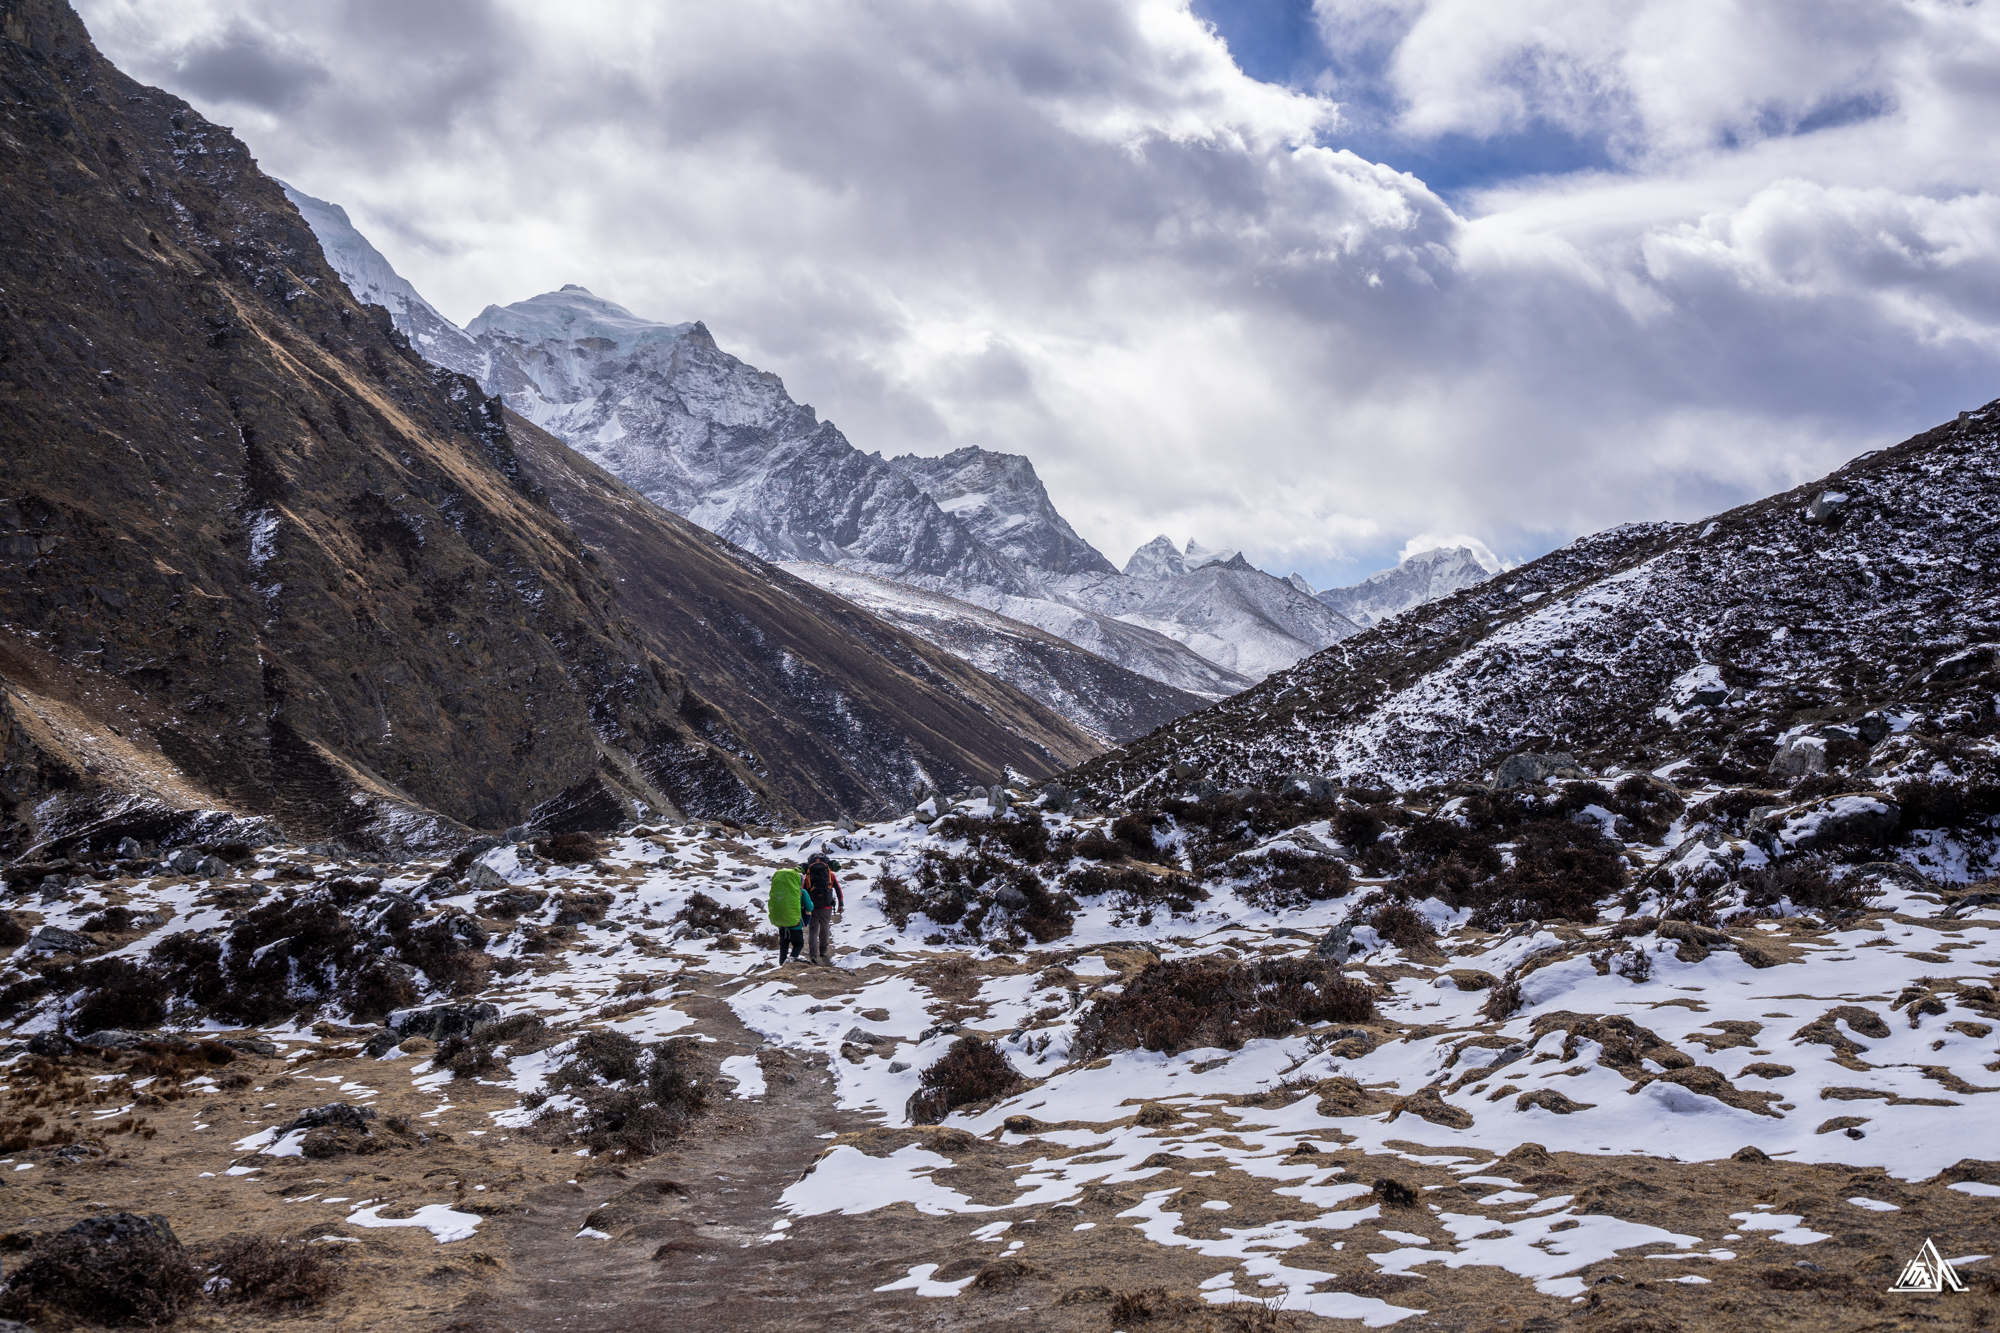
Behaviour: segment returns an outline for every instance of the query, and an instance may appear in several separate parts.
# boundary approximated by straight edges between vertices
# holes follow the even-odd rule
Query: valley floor
[[[1046,944],[969,941],[918,914],[899,928],[885,909],[885,880],[958,845],[908,819],[858,830],[758,837],[709,825],[618,838],[590,868],[535,864],[505,848],[484,863],[529,892],[608,894],[609,909],[565,932],[486,918],[497,962],[480,999],[555,1024],[557,1038],[464,1077],[434,1066],[435,1044],[327,1021],[235,1033],[275,1045],[199,1075],[148,1083],[119,1075],[118,1053],[78,1052],[51,1069],[16,1043],[4,1066],[15,1116],[30,1102],[84,1147],[26,1147],[0,1163],[0,1248],[108,1209],[164,1214],[189,1246],[250,1232],[322,1247],[342,1275],[330,1300],[298,1315],[221,1306],[195,1316],[214,1326],[485,1330],[916,1328],[1147,1330],[1343,1326],[1502,1330],[1985,1328],[2000,1320],[2000,1163],[1987,1096],[2000,1099],[1992,988],[2000,957],[2000,906],[1944,917],[1937,895],[1897,886],[1838,930],[1799,917],[1638,944],[1650,968],[1612,967],[1617,921],[1482,933],[1433,900],[1436,943],[1397,947],[1363,925],[1343,974],[1375,989],[1377,1017],[1167,1055],[1135,1049],[1072,1060],[1080,1016],[1161,959],[1304,959],[1351,904],[1337,898],[1273,915],[1219,895],[1145,920],[1113,893],[1082,900],[1069,933]],[[655,1155],[589,1150],[550,1126],[574,1098],[542,1086],[591,1028],[652,1042],[684,1036],[709,1109]],[[43,895],[37,924],[74,928],[108,904],[167,916],[164,932],[219,925],[276,875],[383,875],[383,888],[476,913],[492,898],[433,878],[437,865],[347,865],[300,849],[271,849],[230,877],[125,879]],[[830,839],[850,894],[833,966],[776,965],[769,950],[676,920],[696,893],[759,917],[769,870]],[[904,1113],[922,1073],[967,1034],[989,1037],[1027,1081],[1009,1095],[915,1126]],[[374,1131],[305,1157],[292,1117],[335,1100],[375,1110]],[[1886,1291],[1928,1237],[1970,1289],[1920,1296]],[[1517,1011],[1489,1017],[1501,977],[1521,987]],[[159,940],[149,930],[113,950],[133,957]],[[53,1027],[39,1011],[15,1037]]]

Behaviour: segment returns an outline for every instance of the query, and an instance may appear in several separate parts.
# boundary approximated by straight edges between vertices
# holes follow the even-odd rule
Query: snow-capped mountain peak
[[[1169,537],[1162,535],[1135,550],[1122,571],[1126,577],[1151,581],[1160,581],[1180,576],[1188,572],[1188,565],[1180,550]]]
[[[1203,547],[1191,537],[1185,546],[1185,561],[1187,569],[1191,571],[1212,564],[1227,565],[1239,558],[1241,553],[1234,549],[1223,549],[1213,550]]]
[[[1466,547],[1435,548],[1413,554],[1396,566],[1371,575],[1357,585],[1325,590],[1315,595],[1317,600],[1363,626],[1375,625],[1406,610],[1485,581],[1492,575],[1474,551]]]
[[[713,344],[706,329],[697,322],[668,324],[639,317],[615,302],[600,298],[578,284],[566,284],[557,291],[544,293],[507,306],[489,305],[466,326],[471,337],[495,336],[526,344],[565,340],[581,343],[589,339],[602,339],[615,345],[602,351],[629,349],[648,344],[671,344],[695,334]]]
[[[1055,507],[1029,458],[968,446],[939,457],[902,456],[889,461],[947,512],[961,521],[983,544],[1029,569],[1058,575],[1115,572],[1111,562],[1078,535]]]

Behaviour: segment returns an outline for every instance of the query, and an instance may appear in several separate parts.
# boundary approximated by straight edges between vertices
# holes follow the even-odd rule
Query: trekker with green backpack
[[[772,877],[768,901],[768,916],[778,933],[779,948],[778,965],[782,966],[790,958],[802,957],[805,947],[805,933],[802,923],[811,921],[812,901],[805,891],[801,870],[787,867],[776,871]]]

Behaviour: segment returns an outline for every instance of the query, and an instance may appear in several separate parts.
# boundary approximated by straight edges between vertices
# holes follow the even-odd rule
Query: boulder
[[[1550,778],[1566,771],[1578,771],[1578,765],[1574,756],[1566,752],[1538,754],[1524,752],[1507,757],[1494,769],[1493,786],[1499,790],[1508,790],[1526,786],[1543,784]]]
[[[115,854],[122,859],[137,859],[144,855],[143,846],[136,840],[128,836],[121,839],[115,848]]]
[[[387,1026],[400,1036],[422,1035],[441,1042],[449,1037],[469,1035],[478,1029],[498,1020],[500,1016],[497,1006],[484,1002],[441,1005],[398,1010],[388,1015]]]
[[[1775,853],[1797,852],[1844,846],[1873,846],[1886,841],[1900,826],[1901,808],[1892,798],[1874,792],[1827,797],[1766,813],[1757,823],[1757,837]]]
[[[90,938],[78,932],[50,925],[44,925],[36,930],[30,938],[28,945],[30,950],[37,952],[82,954],[95,949],[96,945]]]
[[[1002,885],[993,892],[993,901],[1011,913],[1018,913],[1026,910],[1029,905],[1028,897],[1018,888],[1012,885]]]
[[[1344,922],[1330,928],[1315,947],[1315,956],[1338,966],[1344,964],[1349,958],[1352,947],[1351,939],[1353,927],[1351,922]]]
[[[1997,649],[1993,644],[1976,645],[1945,657],[1934,666],[1928,677],[1931,681],[1942,682],[1964,679],[1985,673],[1993,668]]]
[[[211,855],[207,855],[199,858],[194,864],[194,873],[207,878],[218,878],[227,875],[230,870],[229,864],[218,857]]]
[[[1822,492],[1808,504],[1803,517],[1808,524],[1833,526],[1838,524],[1844,517],[1851,503],[1851,496],[1844,492],[1832,490]]]
[[[1677,707],[1682,708],[1717,706],[1727,701],[1730,691],[1719,668],[1713,665],[1704,664],[1696,667],[1676,678],[1672,684],[1673,699]]]
[[[75,1052],[77,1044],[59,1032],[50,1031],[37,1034],[27,1041],[27,1053],[53,1059],[63,1057]]]
[[[1830,770],[1826,751],[1827,738],[1815,732],[1807,731],[1786,732],[1780,739],[1768,770],[1774,777],[1789,778],[1815,774],[1825,774]]]
[[[158,1039],[146,1033],[121,1029],[100,1029],[77,1039],[82,1045],[108,1049],[134,1049],[144,1042]]]
[[[336,1102],[303,1111],[292,1121],[281,1127],[278,1132],[280,1138],[297,1131],[342,1130],[365,1134],[370,1132],[369,1124],[377,1118],[374,1108],[341,1102]]]
[[[279,1051],[278,1045],[262,1038],[235,1037],[221,1039],[219,1044],[237,1052],[266,1058],[275,1057]]]
[[[94,1244],[125,1244],[138,1239],[154,1240],[173,1248],[181,1248],[181,1244],[166,1218],[160,1214],[141,1215],[129,1212],[115,1212],[84,1219],[69,1227],[64,1234],[80,1237]]]
[[[185,875],[196,873],[197,868],[202,859],[202,853],[193,848],[184,847],[175,850],[166,857],[164,863],[172,873]]]
[[[463,877],[465,885],[471,890],[480,891],[504,890],[511,887],[510,881],[484,862],[475,860],[468,866]]]

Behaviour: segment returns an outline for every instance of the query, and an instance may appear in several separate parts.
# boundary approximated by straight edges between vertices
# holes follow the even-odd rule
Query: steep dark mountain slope
[[[1009,764],[1048,773],[1057,760],[996,727],[970,730],[943,756],[897,724],[932,707],[954,718],[971,686],[932,701],[933,682],[897,659],[847,672],[851,690],[881,689],[877,731],[856,755],[817,730],[820,704],[771,693],[757,711],[784,726],[749,728],[691,688],[674,661],[683,644],[648,623],[535,482],[550,456],[543,441],[524,467],[496,399],[417,356],[380,308],[357,305],[278,184],[259,171],[240,142],[177,99],[134,83],[102,59],[68,6],[48,0],[0,0],[0,493],[0,835],[8,844],[157,835],[204,806],[275,818],[293,836],[421,843],[450,821],[496,828],[531,816],[558,826],[604,824],[637,802],[742,818],[832,813],[843,801],[900,797],[899,771],[962,762],[968,779]],[[725,548],[688,546],[659,578],[678,580],[737,644],[755,640],[767,602],[744,598]],[[827,787],[778,734],[846,754],[850,769]],[[1072,759],[1089,747],[1021,696],[1006,696]],[[712,679],[728,651],[705,641],[689,660]],[[765,658],[744,659],[741,679],[758,680]],[[915,642],[876,626],[923,661]]]
[[[1294,772],[1413,786],[1475,775],[1516,750],[1563,750],[1589,762],[1661,767],[1685,759],[1675,777],[1733,784],[1764,778],[1780,748],[1802,735],[1830,744],[1870,710],[1910,709],[1930,730],[1988,732],[1994,727],[1995,643],[2000,640],[2000,402],[1890,448],[1857,459],[1822,481],[1694,524],[1630,525],[1594,536],[1339,644],[1239,695],[1084,766],[1076,779],[1103,797],[1201,780],[1227,786]]]

